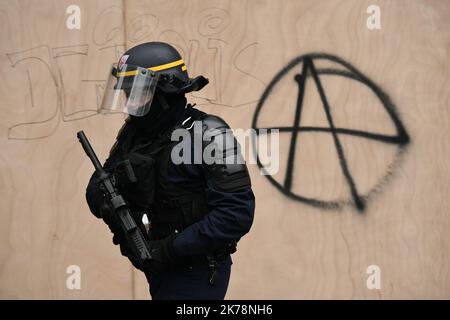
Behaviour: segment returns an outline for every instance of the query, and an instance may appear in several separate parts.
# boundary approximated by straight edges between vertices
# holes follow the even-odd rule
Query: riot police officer
[[[133,264],[144,272],[150,284],[150,292],[153,299],[224,299],[230,276],[232,260],[230,255],[235,251],[237,242],[249,231],[253,221],[255,202],[248,171],[242,160],[235,139],[224,120],[216,116],[207,114],[186,103],[185,93],[202,89],[209,81],[203,77],[189,78],[186,65],[178,52],[168,44],[160,42],[150,42],[141,44],[126,51],[111,71],[106,87],[101,108],[103,112],[125,112],[129,114],[104,165],[105,170],[114,175],[117,187],[127,200],[136,221],[143,228],[141,221],[143,214],[149,215],[150,225],[147,238],[153,259],[147,266],[138,266],[129,249],[114,214],[108,206],[95,175],[91,177],[86,192],[86,199],[93,214],[107,223],[114,235],[113,242],[119,245],[123,255],[128,257]],[[205,162],[187,161],[175,164],[172,158],[174,147],[179,143],[171,140],[172,134],[176,129],[187,129],[192,138],[191,147],[194,152],[193,142],[196,137],[192,128],[195,123],[201,123],[201,145],[202,151],[213,144],[221,161]],[[226,142],[234,142],[230,147]]]

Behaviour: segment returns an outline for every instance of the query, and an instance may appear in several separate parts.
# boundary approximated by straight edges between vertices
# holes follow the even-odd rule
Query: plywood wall
[[[257,165],[249,164],[257,204],[253,229],[241,242],[234,259],[233,271],[227,299],[335,299],[450,298],[450,210],[447,197],[450,186],[449,104],[450,100],[450,4],[446,1],[358,1],[293,1],[264,0],[230,1],[105,0],[101,1],[0,1],[0,149],[0,299],[40,298],[47,299],[133,299],[149,298],[144,277],[135,271],[112,244],[108,229],[91,215],[83,195],[92,169],[75,137],[77,131],[83,128],[100,156],[104,160],[124,117],[98,115],[97,110],[107,69],[125,49],[142,42],[160,40],[176,46],[185,58],[191,75],[203,74],[211,80],[210,86],[188,98],[205,111],[222,116],[235,128],[268,127],[284,128],[280,135],[280,171],[269,178],[261,174]],[[81,268],[81,290],[70,290],[66,287],[67,267],[75,264]],[[66,8],[74,4],[81,8],[81,30],[68,30]],[[369,265],[377,265],[381,271],[381,290],[369,290],[366,284]],[[367,29],[367,7],[377,4],[381,10],[381,29]],[[298,104],[299,82],[305,86],[302,103]],[[306,60],[308,76],[293,78],[300,73]],[[301,106],[298,128],[294,130],[297,106]],[[318,87],[323,88],[329,109],[325,106]]]

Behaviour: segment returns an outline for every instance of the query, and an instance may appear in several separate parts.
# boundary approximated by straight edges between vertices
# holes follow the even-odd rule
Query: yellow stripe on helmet
[[[138,74],[138,70],[132,70],[134,71],[118,72],[116,74],[117,77],[122,77],[133,76]]]
[[[155,72],[169,69],[183,64],[182,69],[183,72],[187,69],[184,63],[183,59],[181,59],[176,61],[161,65],[148,68],[147,69]],[[118,77],[122,77],[133,76],[138,74],[138,70],[132,70],[134,71],[117,72],[116,75]]]
[[[183,59],[181,59],[179,60],[165,64],[153,67],[148,68],[149,70],[154,71],[160,71],[172,68],[182,64],[184,64],[184,63]]]

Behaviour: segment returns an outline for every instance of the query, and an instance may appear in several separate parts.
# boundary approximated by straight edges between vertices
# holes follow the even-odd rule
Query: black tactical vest
[[[156,239],[163,238],[176,231],[180,232],[188,226],[198,221],[209,212],[204,186],[200,184],[193,188],[173,183],[168,175],[172,149],[178,142],[169,141],[169,143],[163,146],[156,159],[155,199],[151,211],[151,235]],[[189,128],[194,121],[202,120],[207,114],[195,109],[190,109],[190,120],[170,131],[170,135],[176,128]]]
[[[172,183],[168,175],[168,167],[171,161],[171,150],[178,142],[171,141],[172,132],[179,128],[189,128],[194,121],[202,120],[207,114],[188,105],[188,114],[185,118],[190,117],[188,121],[181,123],[161,134],[153,140],[137,144],[134,143],[137,132],[126,123],[118,134],[117,140],[110,153],[110,157],[115,156],[118,161],[133,152],[150,158],[151,167],[148,171],[147,180],[138,182],[145,185],[144,192],[137,193],[133,191],[129,192],[129,198],[124,190],[124,195],[133,211],[146,212],[149,216],[151,227],[149,233],[150,240],[155,240],[163,238],[177,231],[180,232],[188,226],[198,221],[209,212],[206,199],[206,195],[203,187],[196,188],[190,188]]]

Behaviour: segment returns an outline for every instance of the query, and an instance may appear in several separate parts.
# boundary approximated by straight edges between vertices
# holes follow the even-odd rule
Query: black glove
[[[160,240],[153,241],[149,241],[150,252],[152,259],[144,266],[142,271],[152,275],[159,273],[165,270],[169,267],[173,265],[177,260],[174,250],[173,243],[177,235],[175,232],[167,237]]]
[[[111,210],[105,209],[103,215],[103,219],[108,225],[112,233],[114,234],[113,239],[113,243],[116,245],[120,245],[120,250],[122,255],[127,257],[133,265],[136,268],[151,275],[162,272],[173,264],[178,259],[174,252],[173,242],[177,234],[173,233],[167,237],[160,240],[148,241],[150,252],[152,259],[144,265],[141,264],[132,251],[127,242],[123,230]],[[146,235],[145,226],[141,223],[139,226],[143,232],[144,236]]]
[[[127,241],[124,233],[120,225],[119,229],[114,232],[113,240],[113,244],[120,245],[120,250],[122,255],[128,258],[133,265],[135,267],[140,270],[144,269],[137,258],[136,258]],[[148,236],[147,231],[144,224],[142,223],[142,219],[144,212],[130,212],[137,225],[140,229],[146,241],[149,240]]]
[[[108,226],[110,230],[113,234],[115,234],[121,230],[120,222],[118,220],[111,207],[106,199],[104,199],[100,206],[100,214],[102,219]]]
[[[128,258],[135,268],[142,270],[143,267],[140,262],[136,257],[129,246],[124,235],[123,231],[117,233],[115,233],[113,239],[113,243],[117,245],[117,244],[120,245],[120,250],[122,255]]]
[[[120,243],[120,247],[122,255],[127,256],[133,265],[133,266],[142,271],[150,275],[153,275],[161,272],[165,270],[177,261],[177,257],[174,252],[173,246],[173,242],[176,236],[175,233],[161,240],[151,241],[148,242],[152,259],[145,264],[146,265],[141,265],[132,252],[128,246],[124,238],[119,236],[118,235],[118,239]]]
[[[112,241],[114,245],[118,245],[121,243],[125,243],[124,238],[124,233],[119,221],[111,208],[106,201],[105,201],[101,207],[100,208],[101,216],[103,220],[108,226],[110,230],[113,235]],[[128,256],[122,252],[122,246],[121,249],[122,255]]]

